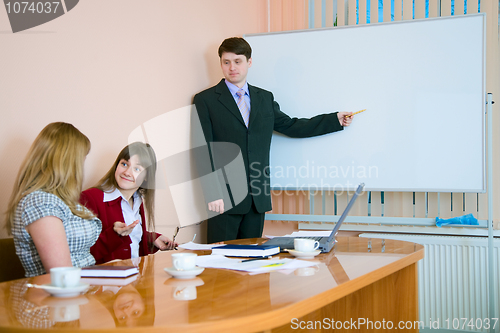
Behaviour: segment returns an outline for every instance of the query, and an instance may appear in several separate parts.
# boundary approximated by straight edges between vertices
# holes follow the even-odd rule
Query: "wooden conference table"
[[[53,297],[43,290],[27,288],[26,283],[37,283],[37,278],[22,279],[0,283],[0,332],[21,332],[38,331],[42,328],[60,332],[110,332],[127,327],[127,332],[255,332],[264,331],[281,332],[306,330],[317,331],[343,327],[350,331],[382,332],[391,322],[394,328],[402,321],[408,326],[418,320],[417,261],[424,257],[423,245],[403,241],[348,237],[339,237],[335,249],[312,260],[316,266],[296,270],[292,272],[274,272],[255,275],[230,270],[208,269],[194,279],[186,280],[174,279],[163,269],[171,266],[171,251],[140,258],[140,274],[136,280],[124,287],[106,287],[93,285],[81,296],[66,299]],[[264,239],[248,239],[239,243],[255,243]],[[195,251],[200,255],[209,254],[209,251]],[[130,260],[112,264],[131,264]],[[287,252],[278,257],[291,257]]]

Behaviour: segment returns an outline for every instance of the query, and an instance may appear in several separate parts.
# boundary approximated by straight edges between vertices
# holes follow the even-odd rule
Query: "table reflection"
[[[28,328],[37,328],[80,327],[80,304],[84,304],[88,302],[87,298],[83,296],[66,299],[57,298],[49,296],[45,291],[28,287],[29,280],[19,280],[11,283],[10,287],[7,293],[7,297],[9,305],[6,309],[9,315],[9,319],[11,323]]]
[[[164,284],[172,288],[172,295],[173,299],[182,301],[193,300],[197,298],[197,287],[202,286],[204,283],[202,279],[198,277],[199,278],[187,279],[185,280],[181,279],[177,279],[172,277],[166,280]]]
[[[80,306],[89,303],[87,297],[83,296],[76,297],[68,298],[48,297],[43,299],[42,304],[49,306],[49,317],[52,321],[57,322],[75,322],[80,319]]]
[[[319,266],[317,265],[316,265],[309,267],[305,267],[299,268],[294,271],[294,274],[297,276],[311,276],[315,274],[319,271]]]
[[[100,286],[98,290],[93,293],[93,297],[97,298],[105,307],[111,315],[117,327],[150,326],[154,324],[155,315],[154,294],[154,257],[152,256],[147,258],[140,258],[138,279],[125,286]]]

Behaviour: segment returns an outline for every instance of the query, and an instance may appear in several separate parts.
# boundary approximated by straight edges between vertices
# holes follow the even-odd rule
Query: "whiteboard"
[[[271,149],[271,186],[275,189],[355,189],[359,183],[364,182],[366,190],[452,192],[485,192],[485,14],[463,16],[264,34],[245,35],[252,48],[252,66],[249,70],[248,83],[272,91],[282,111],[293,117],[307,117],[330,112],[368,110],[355,116],[352,125],[339,132],[318,137],[302,139],[289,138],[277,133],[273,137]]]

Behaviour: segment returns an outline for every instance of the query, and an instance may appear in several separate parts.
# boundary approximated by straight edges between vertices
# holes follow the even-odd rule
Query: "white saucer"
[[[79,295],[83,292],[87,290],[89,288],[89,284],[85,283],[79,283],[77,286],[64,288],[52,286],[51,284],[44,284],[40,286],[42,290],[43,289],[50,294],[55,297],[74,297]]]
[[[204,285],[204,281],[200,278],[196,277],[192,279],[184,279],[168,278],[165,282],[164,284],[167,285],[174,287],[190,287],[194,286],[195,287],[199,286]]]
[[[200,274],[204,271],[204,267],[195,267],[194,269],[188,270],[179,271],[172,267],[167,267],[169,268],[164,268],[164,270],[175,278],[184,279],[191,279]]]
[[[316,250],[308,252],[296,251],[297,250],[288,249],[287,251],[294,256],[301,259],[312,259],[321,252],[320,250]]]
[[[54,297],[47,297],[42,300],[41,303],[50,307],[64,307],[76,305],[80,305],[87,304],[89,301],[87,297],[83,295],[78,295],[80,296],[68,298]]]

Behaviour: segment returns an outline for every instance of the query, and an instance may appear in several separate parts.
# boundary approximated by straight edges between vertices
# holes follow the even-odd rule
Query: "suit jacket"
[[[91,247],[90,251],[96,260],[97,264],[107,262],[116,259],[131,259],[131,254],[130,245],[132,241],[129,236],[120,236],[112,229],[115,221],[124,222],[124,219],[121,207],[121,197],[109,202],[104,202],[104,192],[96,188],[91,188],[82,192],[80,200],[80,203],[92,211],[102,222],[102,231],[96,243]],[[157,251],[157,247],[151,250],[152,242],[161,234],[151,233],[146,230],[145,215],[143,205],[141,203],[140,210],[143,234],[142,240],[139,246],[139,255],[144,256]]]
[[[246,214],[250,210],[253,199],[258,212],[263,213],[272,209],[270,193],[270,173],[269,166],[271,138],[274,131],[296,138],[304,138],[322,135],[344,129],[339,121],[336,113],[324,114],[308,119],[291,118],[281,111],[271,92],[249,85],[251,108],[248,129],[245,125],[239,109],[223,78],[217,85],[201,92],[194,96],[194,102],[203,131],[207,143],[218,142],[230,142],[236,144],[241,150],[247,177],[248,193],[244,200],[228,211],[228,214]],[[222,198],[221,193],[205,193],[205,201],[210,202]]]

